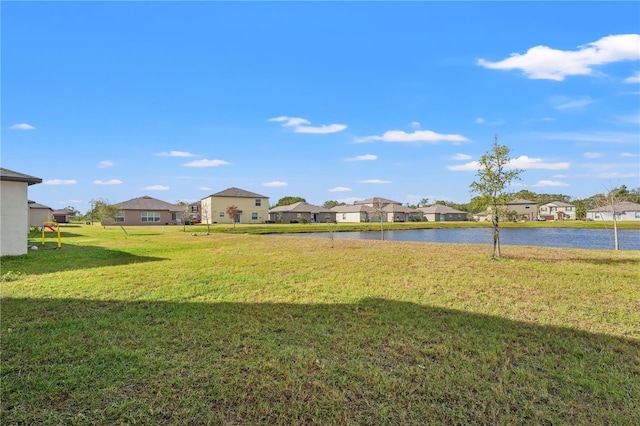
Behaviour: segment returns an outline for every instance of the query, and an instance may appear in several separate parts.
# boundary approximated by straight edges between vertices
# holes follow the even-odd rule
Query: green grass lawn
[[[485,424],[640,424],[640,252],[610,251],[503,246],[504,259],[490,262],[491,246],[334,239],[316,239],[250,234],[260,228],[215,226],[209,236],[205,227],[128,227],[128,237],[118,228],[64,226],[60,251],[51,233],[44,247],[25,256],[2,258],[0,424],[144,424],[285,425],[308,424],[362,425]],[[40,244],[39,234],[33,233],[32,244]]]

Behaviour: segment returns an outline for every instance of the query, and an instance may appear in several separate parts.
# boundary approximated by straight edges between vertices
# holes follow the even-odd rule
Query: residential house
[[[574,205],[560,201],[554,201],[541,206],[540,206],[538,214],[538,218],[550,221],[563,220],[576,220],[576,209]]]
[[[114,205],[120,208],[120,213],[117,219],[117,223],[121,225],[161,225],[176,224],[180,216],[181,209],[176,205],[147,196],[143,196],[123,202]],[[113,220],[104,220],[104,224],[112,224]]]
[[[500,210],[505,212],[509,219],[521,221],[530,221],[537,220],[537,204],[536,202],[523,199],[513,199],[505,205],[499,206]],[[487,216],[491,221],[491,215]],[[506,220],[507,218],[502,218],[502,220]]]
[[[31,185],[41,183],[43,179],[36,177],[21,173],[4,168],[0,168],[0,256],[11,255],[22,255],[27,253],[28,245],[29,220],[28,193],[28,187]]]
[[[269,214],[269,197],[241,189],[232,187],[206,197],[201,200],[201,217],[202,223],[243,223],[247,224],[256,223],[263,223],[268,220]],[[229,206],[236,206],[238,210],[235,218],[229,218],[226,212]]]
[[[613,220],[613,216],[615,213],[617,221],[640,221],[640,204],[631,202],[621,202],[613,205],[614,206],[608,205],[586,211],[586,220]]]
[[[70,210],[65,209],[61,209],[59,210],[53,210],[52,215],[53,221],[58,222],[56,223],[62,224],[69,223],[70,219],[75,216],[75,212]]]
[[[29,226],[37,227],[42,226],[42,222],[49,222],[53,220],[53,209],[47,206],[37,203],[33,201],[29,201]]]
[[[360,205],[346,205],[334,206],[331,210],[336,213],[336,222],[370,222],[370,216],[375,215],[375,210],[371,207],[367,205],[358,204]]]
[[[407,221],[418,220],[420,213],[416,210],[403,206],[402,203],[395,201],[379,197],[375,197],[354,202],[354,205],[362,205],[370,207],[375,211],[371,214],[369,214],[369,221],[380,221],[380,215],[382,215],[382,222],[403,222]]]
[[[436,204],[431,206],[427,207],[418,208],[422,213],[424,220],[437,222],[440,221],[468,221],[468,213],[460,210],[454,209],[448,206],[439,204]]]
[[[199,201],[197,202],[191,203],[189,206],[189,214],[186,220],[190,222],[196,223],[200,223],[202,218],[201,217],[201,202]]]
[[[306,223],[328,223],[336,221],[336,212],[332,210],[304,202],[298,202],[293,204],[284,206],[279,206],[269,210],[269,220],[276,223]]]

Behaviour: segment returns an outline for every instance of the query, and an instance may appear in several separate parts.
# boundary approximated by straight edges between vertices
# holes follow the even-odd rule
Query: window
[[[256,212],[252,212],[251,216],[251,220],[258,220],[258,213]]]
[[[220,213],[219,211],[219,217],[223,218],[225,215],[225,213],[221,211]]]
[[[635,212],[635,219],[640,219],[640,212]]]
[[[600,218],[600,214],[599,213],[595,213],[595,217],[596,219]]]
[[[545,207],[541,207],[541,211],[545,211],[548,209]]]
[[[530,209],[530,206],[529,205],[525,205],[525,209]]]
[[[568,207],[567,206],[566,211],[572,211],[573,209],[573,207]]]
[[[160,222],[160,212],[142,212],[141,215],[141,221],[147,223]]]
[[[255,199],[255,206],[261,206],[261,199]]]
[[[342,219],[345,220],[347,219],[347,214],[345,213],[342,214]],[[640,213],[636,213],[637,215],[640,214]]]
[[[198,211],[198,207],[197,205],[193,205],[192,207],[191,205],[191,212],[193,213],[197,213]]]
[[[120,223],[124,223],[125,219],[124,212],[122,211],[120,211],[116,217],[116,222]]]

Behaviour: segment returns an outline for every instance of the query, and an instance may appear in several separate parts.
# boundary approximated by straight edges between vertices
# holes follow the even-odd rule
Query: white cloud
[[[531,186],[536,187],[565,187],[569,186],[569,184],[562,182],[558,181],[546,180],[540,180],[535,184]]]
[[[566,169],[570,168],[570,163],[566,162],[549,163],[545,162],[541,159],[537,158],[531,158],[527,156],[523,155],[523,156],[518,157],[511,160],[508,165],[509,168],[530,169],[538,169],[557,170]]]
[[[214,190],[212,188],[204,186],[200,186],[202,187],[198,187],[199,190],[208,191]]]
[[[455,171],[475,171],[479,170],[481,164],[477,161],[473,161],[461,165],[447,166],[446,166],[448,170]]]
[[[189,167],[215,167],[230,164],[226,161],[217,159],[211,160],[205,159],[201,159],[203,160],[196,160],[183,164],[182,165],[182,166]]]
[[[479,117],[474,120],[474,123],[479,124],[481,124],[485,122],[485,119],[481,117]]]
[[[640,155],[638,154],[629,153],[625,152],[620,154],[620,157],[629,158],[639,157]]]
[[[625,83],[640,83],[640,71],[637,71],[636,73],[629,77],[624,80]]]
[[[551,176],[554,178],[566,178],[569,176],[561,174],[557,174],[555,175]]]
[[[368,180],[364,180],[360,181],[360,183],[375,184],[387,184],[392,182],[387,180],[374,179],[370,179]]]
[[[610,35],[582,46],[578,46],[578,50],[566,51],[555,49],[541,45],[530,48],[525,54],[514,53],[509,57],[501,61],[495,62],[479,59],[477,65],[492,69],[512,70],[519,69],[528,77],[532,79],[546,79],[558,81],[563,81],[567,76],[580,75],[591,75],[595,74],[593,67],[615,62],[640,59],[640,50],[638,46],[640,42],[640,34],[622,34],[620,35]]]
[[[161,185],[151,185],[153,186],[148,186],[143,189],[147,190],[160,191],[165,191],[170,189],[170,187]]]
[[[586,152],[582,155],[586,158],[592,159],[599,158],[603,157],[603,154],[598,152]]]
[[[345,161],[349,162],[358,161],[373,161],[378,159],[377,155],[369,154],[364,154],[366,155],[362,155],[345,159]]]
[[[273,181],[271,182],[266,182],[262,184],[263,186],[270,187],[283,187],[289,185],[285,182],[279,181]]]
[[[330,192],[347,192],[351,191],[351,189],[347,187],[341,187],[340,186],[327,190]]]
[[[107,181],[98,180],[94,180],[93,183],[97,185],[116,185],[124,183],[120,180],[116,179],[112,179]]]
[[[98,163],[97,168],[106,168],[114,166],[116,164],[112,161],[108,160],[103,160]]]
[[[553,163],[543,162],[543,160],[538,158],[531,158],[527,156],[521,156],[511,160],[506,168],[513,169],[517,168],[526,170],[529,169],[537,169],[558,170],[570,168],[570,163],[566,162],[561,162]],[[448,170],[455,171],[476,171],[480,169],[480,164],[477,160],[460,165],[446,166]]]
[[[618,178],[632,178],[639,177],[640,175],[640,174],[636,173],[622,173],[612,172],[608,172],[606,173],[601,173],[596,177],[603,178],[611,179]]]
[[[432,143],[437,143],[441,141],[446,141],[456,143],[466,142],[470,140],[461,135],[455,134],[441,134],[428,130],[417,130],[412,133],[396,130],[390,130],[392,131],[387,131],[381,136],[368,136],[356,139],[355,142],[358,143],[374,141],[395,142],[410,142],[419,143],[423,142]]]
[[[343,203],[350,205],[357,201],[362,201],[362,198],[354,197],[347,197],[345,198],[341,198],[336,201]]]
[[[73,179],[68,180],[56,179],[53,179],[43,182],[43,184],[48,185],[68,185],[77,184],[77,181]]]
[[[638,134],[633,132],[564,132],[562,133],[540,133],[534,134],[536,138],[540,139],[555,140],[560,140],[578,142],[598,142],[621,143],[638,143]]]
[[[618,116],[617,118],[620,123],[631,124],[640,124],[640,113],[633,115]]]
[[[168,152],[161,152],[154,154],[155,156],[168,157],[193,157],[196,155],[189,152],[179,151],[170,151]]]
[[[452,160],[460,161],[464,161],[472,159],[472,156],[470,155],[458,153],[451,157]]]
[[[415,128],[419,128],[421,125],[421,123],[417,121],[412,121],[411,124],[411,126]]]
[[[564,110],[582,107],[593,103],[594,101],[587,97],[573,99],[566,97],[556,97],[551,100],[553,104],[553,108],[559,110]]]
[[[11,127],[12,130],[34,130],[35,128],[35,127],[27,123],[20,123],[12,126]]]
[[[316,126],[310,126],[311,122],[303,118],[295,117],[281,116],[279,117],[271,118],[266,121],[271,122],[281,122],[283,127],[293,127],[295,133],[322,134],[326,134],[339,132],[347,128],[347,126],[342,124],[335,124]]]

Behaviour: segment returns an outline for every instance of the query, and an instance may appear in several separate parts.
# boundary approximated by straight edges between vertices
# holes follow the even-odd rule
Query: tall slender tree
[[[519,176],[523,170],[508,167],[511,160],[509,156],[510,149],[507,146],[498,144],[498,137],[496,134],[491,149],[482,156],[479,161],[479,168],[476,175],[478,179],[470,184],[471,192],[479,194],[481,199],[490,211],[493,228],[493,252],[492,261],[501,257],[499,229],[499,225],[501,214],[509,200],[509,195],[506,191],[512,181],[521,179]]]

